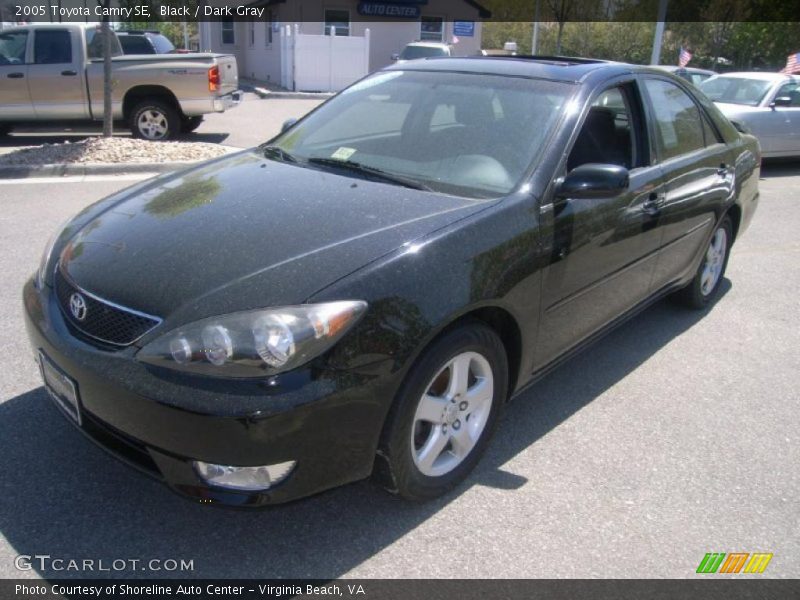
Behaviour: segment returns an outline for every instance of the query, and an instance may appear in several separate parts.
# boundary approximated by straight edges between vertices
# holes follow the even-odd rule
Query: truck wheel
[[[200,126],[203,121],[203,116],[195,116],[191,117],[184,117],[182,124],[182,131],[185,133],[189,133],[194,131]]]
[[[142,139],[158,141],[170,139],[179,133],[181,121],[177,111],[169,104],[160,100],[145,100],[136,105],[130,114],[129,121],[129,126],[134,137]]]

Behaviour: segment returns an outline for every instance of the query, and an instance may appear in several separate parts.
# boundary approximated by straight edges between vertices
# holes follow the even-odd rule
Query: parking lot
[[[169,559],[193,561],[193,571],[176,574],[195,577],[343,577],[691,577],[706,552],[771,552],[775,555],[763,577],[800,577],[800,413],[798,405],[800,278],[800,162],[768,165],[762,174],[760,206],[750,229],[735,245],[719,302],[704,315],[661,302],[632,320],[519,396],[506,410],[489,451],[468,482],[441,500],[415,506],[393,498],[364,481],[308,499],[256,512],[240,512],[192,504],[114,460],[82,438],[53,407],[42,387],[24,331],[20,293],[24,281],[34,271],[47,238],[64,220],[88,204],[131,183],[129,177],[47,182],[0,182],[3,285],[0,289],[0,333],[4,341],[0,367],[0,492],[0,577],[106,576],[110,573],[16,571],[13,558],[20,554],[45,554],[66,559]],[[284,119],[303,113],[317,102],[306,100],[249,101],[230,115],[237,123],[222,127],[211,116],[196,137],[229,134],[223,143],[247,148],[275,133]],[[111,574],[130,577],[175,576],[174,572],[126,571]]]

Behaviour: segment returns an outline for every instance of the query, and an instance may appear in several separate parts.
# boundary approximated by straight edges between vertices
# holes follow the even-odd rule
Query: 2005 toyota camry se
[[[701,93],[664,71],[584,59],[504,57],[411,61],[366,77],[301,119],[265,145],[138,185],[94,204],[75,217],[46,248],[39,271],[23,290],[28,329],[47,390],[67,417],[99,445],[190,498],[239,506],[256,506],[293,499],[372,475],[391,491],[413,500],[438,496],[465,478],[485,451],[504,403],[531,382],[635,311],[670,293],[697,309],[709,305],[718,290],[732,245],[749,224],[758,200],[759,149],[755,138],[739,133]]]

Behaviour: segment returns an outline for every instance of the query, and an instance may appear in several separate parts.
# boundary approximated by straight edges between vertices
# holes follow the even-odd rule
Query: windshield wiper
[[[300,161],[297,158],[279,146],[271,145],[265,145],[261,149],[265,156],[278,159],[287,162],[296,163]]]
[[[369,176],[391,183],[403,186],[408,188],[428,191],[432,191],[430,187],[416,180],[399,175],[387,172],[381,169],[356,162],[320,157],[313,157],[308,159],[308,163],[316,165],[327,166],[360,173]]]

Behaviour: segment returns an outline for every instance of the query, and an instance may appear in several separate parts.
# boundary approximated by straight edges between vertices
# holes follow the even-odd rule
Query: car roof
[[[500,75],[557,80],[567,82],[579,82],[594,73],[604,73],[608,77],[638,71],[658,72],[648,67],[592,59],[557,56],[534,56],[517,55],[507,56],[434,57],[421,59],[407,63],[391,65],[384,70],[445,71]]]
[[[412,42],[407,44],[407,46],[424,47],[434,47],[436,48],[449,46],[449,44],[441,42],[426,42],[418,41],[416,42]]]
[[[789,78],[795,78],[789,75],[783,73],[765,72],[733,72],[729,73],[720,74],[719,77],[742,78],[759,80],[770,81],[777,81]]]

